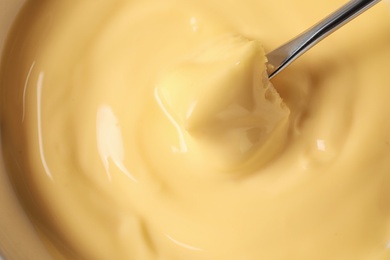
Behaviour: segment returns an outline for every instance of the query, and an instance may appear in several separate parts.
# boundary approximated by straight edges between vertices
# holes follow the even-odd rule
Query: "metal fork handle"
[[[381,1],[379,0],[352,0],[309,29],[283,45],[272,51],[266,55],[268,60],[267,69],[270,80],[292,62],[316,44],[327,36],[371,7]]]

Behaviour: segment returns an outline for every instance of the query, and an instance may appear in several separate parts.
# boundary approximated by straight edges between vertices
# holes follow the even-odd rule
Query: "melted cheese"
[[[388,73],[390,62],[390,16],[386,5],[380,4],[320,44],[275,78],[272,83],[267,80],[265,53],[292,37],[341,5],[343,1],[335,0],[319,3],[306,0],[280,1],[245,0],[240,1],[200,0],[94,1],[41,1],[28,1],[11,35],[0,75],[3,149],[10,177],[22,203],[54,258],[77,259],[319,259],[388,259],[390,236],[390,118],[389,114],[390,84]]]

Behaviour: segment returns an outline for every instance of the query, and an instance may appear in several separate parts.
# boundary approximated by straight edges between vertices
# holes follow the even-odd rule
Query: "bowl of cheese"
[[[323,41],[270,81],[266,72],[267,60],[265,54],[304,30],[345,3],[341,0],[331,0],[321,3],[308,0],[251,0],[233,1],[211,0],[180,0],[46,1],[0,1],[1,32],[0,99],[1,128],[0,251],[8,259],[111,259],[265,259],[269,260],[388,259],[390,255],[390,130],[389,102],[390,96],[390,17],[388,3],[382,2]]]

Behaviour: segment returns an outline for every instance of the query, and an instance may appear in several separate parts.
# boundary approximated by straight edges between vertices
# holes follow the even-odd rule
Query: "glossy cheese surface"
[[[225,1],[217,0],[51,1],[37,0],[26,4],[10,36],[0,72],[2,141],[9,175],[20,200],[55,259],[234,259],[301,260],[390,259],[390,228],[390,14],[388,5],[381,3],[322,42],[270,82],[266,74],[266,53],[305,29],[344,3],[340,0],[323,1],[295,0],[259,0]]]

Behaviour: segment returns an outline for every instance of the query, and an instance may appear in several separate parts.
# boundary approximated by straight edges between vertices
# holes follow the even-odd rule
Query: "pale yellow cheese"
[[[2,143],[10,178],[22,204],[55,259],[192,259],[343,260],[390,259],[390,106],[390,12],[383,2],[318,45],[270,82],[265,73],[266,53],[300,32],[344,3],[340,0],[320,1],[298,0],[287,1],[245,0],[239,1],[219,0],[49,1],[29,1],[10,35],[0,73]]]
[[[230,35],[203,47],[201,51],[175,67],[158,81],[155,96],[161,108],[169,119],[176,127],[182,140],[181,152],[192,152],[191,149],[198,150],[205,162],[223,171],[234,171],[249,163],[257,167],[269,159],[284,146],[288,125],[288,118],[289,112],[273,87],[267,79],[265,54],[259,42],[246,40],[236,36]]]

